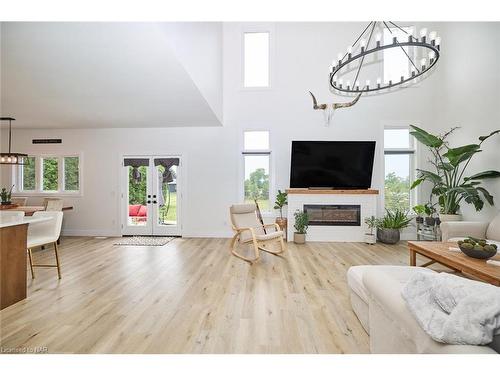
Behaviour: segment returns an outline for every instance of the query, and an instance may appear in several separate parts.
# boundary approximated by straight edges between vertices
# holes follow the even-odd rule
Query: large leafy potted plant
[[[287,193],[280,190],[278,190],[278,192],[276,196],[274,208],[275,209],[279,210],[279,212],[280,216],[276,218],[276,222],[282,230],[285,230],[287,225],[287,220],[288,219],[283,216],[283,207],[288,204],[287,203]]]
[[[377,220],[377,239],[381,242],[387,244],[394,244],[400,241],[400,231],[405,228],[408,227],[412,219],[409,215],[407,211],[397,208],[392,210],[388,209],[386,210],[386,214],[382,218]]]
[[[9,191],[8,192],[6,188],[2,188],[0,194],[1,204],[4,205],[9,205],[11,204],[11,200],[12,190],[14,186],[13,184]]]
[[[309,223],[309,217],[308,213],[300,210],[297,210],[294,214],[295,222],[294,226],[295,230],[294,235],[294,243],[299,244],[304,244],[307,231]]]
[[[440,209],[440,221],[460,220],[459,210],[462,202],[474,205],[475,209],[479,211],[483,208],[485,199],[490,205],[494,204],[493,196],[482,186],[483,179],[491,179],[500,177],[500,172],[496,170],[489,170],[469,175],[466,172],[472,158],[481,151],[483,142],[500,132],[500,130],[493,131],[488,135],[479,137],[477,142],[458,147],[450,147],[446,139],[456,128],[452,129],[443,135],[433,135],[418,127],[411,126],[412,130],[410,133],[421,143],[427,147],[433,156],[429,161],[435,170],[418,169],[418,177],[412,185],[411,190],[425,181],[432,183],[432,193],[437,199]]]

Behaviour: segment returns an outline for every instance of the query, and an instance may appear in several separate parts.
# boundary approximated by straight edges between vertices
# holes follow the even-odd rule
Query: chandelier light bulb
[[[341,79],[343,78],[339,79],[339,85],[341,89],[343,85],[343,79]]]
[[[424,38],[425,36],[426,38],[427,32],[427,28],[422,28],[420,31],[420,37]]]
[[[370,80],[366,80],[366,85],[368,89],[370,85]]]
[[[378,77],[376,83],[377,81],[377,85],[380,85],[382,81],[380,77]]]
[[[350,81],[349,79],[346,83],[348,91],[350,88]]]
[[[436,37],[435,41],[435,45],[438,46],[441,44],[441,37]]]
[[[426,60],[427,62],[426,58],[422,58],[421,61],[421,66],[424,67],[426,66]]]
[[[356,81],[356,87],[359,91],[360,83],[359,81]]]
[[[7,160],[7,162],[11,162],[11,157],[8,157]]]
[[[436,31],[433,31],[429,33],[429,38],[431,41],[435,40],[437,35]]]
[[[429,52],[428,56],[431,60],[435,58],[435,56],[436,56],[434,51],[430,51],[432,52]]]
[[[377,33],[375,36],[375,40],[378,42],[382,41],[381,40],[382,35],[381,33]]]
[[[350,54],[352,53],[352,47],[350,44],[347,48],[347,53]]]
[[[343,57],[342,53],[339,53],[338,56],[338,61],[341,62],[343,58]]]
[[[1,157],[0,161],[3,162],[5,162],[5,158],[3,157]]]

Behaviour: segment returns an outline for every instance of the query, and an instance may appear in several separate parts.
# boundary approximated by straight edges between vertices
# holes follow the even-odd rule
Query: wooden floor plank
[[[408,264],[408,252],[404,242],[394,246],[345,243],[310,243],[303,245],[288,244],[288,251],[281,257],[262,252],[259,263],[251,265],[230,255],[228,239],[177,239],[161,247],[114,246],[115,239],[99,239],[80,237],[63,238],[60,253],[63,279],[58,281],[55,269],[37,269],[35,280],[28,279],[28,298],[0,312],[0,345],[5,348],[42,346],[52,353],[368,353],[368,337],[351,309],[346,281],[346,271],[352,264]],[[34,253],[36,263],[53,261],[53,250],[47,249]]]

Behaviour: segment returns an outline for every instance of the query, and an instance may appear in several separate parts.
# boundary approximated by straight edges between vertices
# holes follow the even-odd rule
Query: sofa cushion
[[[496,216],[490,223],[487,230],[486,235],[487,239],[492,240],[499,241],[500,243],[500,211]]]
[[[141,205],[137,214],[137,216],[142,217],[147,217],[147,207],[143,205]]]
[[[142,205],[137,204],[135,205],[129,205],[129,217],[134,217],[138,215],[139,210],[141,206]]]

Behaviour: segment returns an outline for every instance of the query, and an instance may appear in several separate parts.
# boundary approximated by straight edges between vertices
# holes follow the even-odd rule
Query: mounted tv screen
[[[290,188],[322,188],[345,189],[367,189],[371,187],[371,181],[376,141],[292,141]]]

